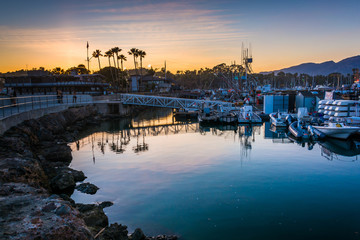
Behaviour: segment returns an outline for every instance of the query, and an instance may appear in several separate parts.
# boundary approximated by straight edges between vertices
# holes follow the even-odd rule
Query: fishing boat
[[[199,123],[211,123],[218,122],[219,118],[219,117],[218,113],[214,110],[209,108],[210,107],[204,107],[204,108],[198,115],[198,119]]]
[[[238,122],[241,123],[262,123],[262,118],[261,120],[260,116],[253,112],[253,107],[250,105],[244,105],[240,110],[238,114]]]
[[[223,112],[219,113],[219,122],[226,124],[235,123],[239,122],[238,121],[238,117],[236,113],[231,111],[227,112]]]
[[[356,134],[360,131],[360,127],[356,126],[349,126],[342,122],[328,122],[327,125],[323,126],[313,126],[314,128],[318,130],[324,134],[328,137],[343,139],[347,139],[350,136],[354,134]]]

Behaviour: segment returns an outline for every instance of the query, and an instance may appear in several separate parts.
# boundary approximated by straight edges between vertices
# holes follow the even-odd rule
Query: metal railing
[[[199,100],[193,99],[175,98],[171,97],[153,96],[148,95],[128,94],[121,94],[120,99],[123,104],[137,105],[150,106],[158,107],[175,108],[195,108],[199,109],[203,108],[204,104],[210,105],[214,107],[217,106],[221,106],[227,108],[233,107],[233,103],[219,101]]]
[[[0,120],[19,113],[39,109],[47,108],[56,106],[65,105],[75,105],[81,103],[87,103],[92,102],[92,97],[88,95],[76,95],[76,99],[73,98],[73,95],[65,95],[61,98],[56,95],[30,95],[32,96],[10,97],[0,98]]]

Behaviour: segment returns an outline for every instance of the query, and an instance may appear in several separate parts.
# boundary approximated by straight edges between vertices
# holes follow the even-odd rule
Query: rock
[[[82,181],[86,179],[86,177],[82,171],[75,170],[70,168],[68,168],[67,171],[72,174],[72,177],[73,175],[75,181],[77,182]]]
[[[145,240],[146,237],[142,230],[140,228],[136,228],[134,232],[131,236],[131,239],[134,240]]]
[[[0,239],[17,239],[15,240],[25,239],[94,239],[84,222],[80,217],[80,213],[75,209],[70,206],[64,201],[54,195],[50,197],[46,194],[45,190],[38,189],[22,183],[9,183],[0,185],[0,189],[11,189],[12,192],[11,197],[0,197]]]
[[[41,142],[41,145],[38,146],[38,154],[43,156],[47,161],[57,162],[61,162],[70,163],[72,159],[71,148],[65,143],[55,144],[52,142]]]
[[[67,201],[72,205],[70,206],[75,207],[75,205],[76,205],[74,200],[67,195],[65,194],[59,194],[59,197],[66,201]]]
[[[71,213],[71,208],[67,205],[63,204],[65,205],[63,205],[56,209],[55,213],[60,216],[67,215]]]
[[[42,165],[46,175],[47,175],[50,180],[60,174],[71,174],[73,177],[75,182],[77,182],[82,181],[86,179],[86,177],[82,171],[75,170],[68,167],[65,163],[61,162],[49,162],[44,159],[41,162]]]
[[[98,205],[102,208],[106,208],[109,207],[113,205],[113,202],[107,201],[103,201],[105,202],[102,202]]]
[[[10,156],[14,156],[14,153],[17,153],[26,155],[26,157],[34,157],[31,151],[30,150],[30,146],[28,145],[18,137],[8,136],[2,136],[4,137],[0,137],[0,150],[2,155],[5,156],[9,157]],[[29,156],[29,151],[32,154]]]
[[[75,188],[79,191],[83,193],[90,194],[95,194],[99,188],[93,184],[89,183],[81,183],[81,184],[76,186]]]
[[[0,182],[5,183],[13,182],[18,183],[26,183],[32,186],[37,187],[41,187],[48,188],[48,181],[44,172],[40,164],[37,160],[32,158],[16,157],[5,158],[1,159],[0,164]]]
[[[53,193],[62,193],[69,194],[71,195],[74,190],[75,186],[75,182],[74,178],[71,173],[68,173],[64,172],[51,179],[50,184]]]
[[[32,132],[36,135],[40,142],[41,141],[54,141],[55,139],[55,138],[51,131],[50,131],[42,126],[37,119],[31,119],[29,120],[24,122],[24,125],[29,126],[32,130]]]
[[[159,235],[155,237],[147,237],[146,240],[176,240],[179,238],[175,235]]]
[[[95,204],[86,204],[76,203],[76,208],[82,213],[93,210],[93,209],[98,206]]]
[[[128,236],[127,226],[116,223],[112,224],[103,231],[97,239],[102,240],[127,240],[129,239]]]
[[[101,229],[108,226],[108,218],[105,214],[102,208],[97,205],[93,204],[76,204],[76,206],[81,213],[81,215],[84,220],[86,224],[92,232],[94,234],[98,233]]]

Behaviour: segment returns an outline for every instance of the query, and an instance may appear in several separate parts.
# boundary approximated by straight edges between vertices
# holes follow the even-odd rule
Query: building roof
[[[299,94],[303,95],[305,97],[315,97],[324,98],[325,93],[324,92],[316,91],[300,91]]]

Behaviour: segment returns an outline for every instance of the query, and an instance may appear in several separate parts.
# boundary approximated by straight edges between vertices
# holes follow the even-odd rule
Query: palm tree
[[[146,56],[146,52],[142,50],[139,50],[138,53],[140,60],[141,76],[142,74],[142,59]]]
[[[104,57],[108,57],[110,71],[112,79],[113,82],[113,79],[114,81],[113,76],[111,68],[111,65],[110,58],[113,57],[113,54],[111,50],[110,50],[106,52],[105,53]]]
[[[138,50],[138,55],[140,59],[140,84],[141,86],[143,76],[142,73],[142,59],[146,56],[146,52],[142,50]]]
[[[118,60],[122,61],[121,62],[121,69],[123,72],[123,61],[127,61],[126,55],[125,57],[122,53],[121,55],[118,56]]]
[[[118,53],[122,51],[123,50],[118,47],[115,47],[110,50],[116,55],[117,63],[117,68],[119,68],[118,55]],[[116,65],[115,66],[116,68]]]
[[[135,70],[137,73],[136,62],[136,58],[140,55],[138,54],[139,50],[136,48],[131,48],[129,52],[128,53],[129,55],[133,55],[134,60],[134,64]]]
[[[101,50],[98,50],[98,49],[94,51],[92,55],[93,57],[98,59],[99,69],[100,71],[101,69],[100,60],[100,56],[104,56],[101,54]]]
[[[118,54],[118,53],[123,50],[118,47],[113,47],[111,50],[113,54],[114,64],[116,69],[115,72],[116,81],[118,81],[118,78],[120,77],[119,74],[118,68],[119,70]],[[115,59],[115,54],[116,56],[117,65],[116,66]]]

